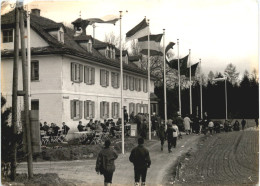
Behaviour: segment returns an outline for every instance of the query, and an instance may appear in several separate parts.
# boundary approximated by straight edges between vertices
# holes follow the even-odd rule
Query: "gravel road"
[[[165,182],[164,178],[167,173],[173,166],[178,157],[187,152],[192,148],[196,148],[198,141],[201,136],[198,136],[193,134],[188,136],[184,135],[182,139],[178,140],[176,149],[173,149],[173,153],[168,153],[167,148],[167,141],[164,145],[164,150],[165,151],[161,152],[160,147],[160,140],[153,140],[148,147],[152,163],[150,168],[148,169],[147,182],[148,185],[161,185]],[[103,176],[97,175],[95,171],[95,164],[96,160],[81,160],[77,161],[67,161],[51,162],[47,161],[43,162],[35,162],[33,165],[33,170],[35,174],[40,173],[57,173],[59,177],[65,179],[74,180],[74,183],[78,185],[103,185]],[[134,174],[133,165],[129,161],[129,151],[124,154],[120,154],[117,160],[115,161],[116,165],[116,170],[113,177],[113,185],[133,185],[134,181]],[[17,169],[17,173],[27,173],[27,167],[26,163],[20,163]]]

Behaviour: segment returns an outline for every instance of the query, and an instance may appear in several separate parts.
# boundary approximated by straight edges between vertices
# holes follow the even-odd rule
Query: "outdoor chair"
[[[40,130],[41,144],[43,145],[47,145],[50,141],[50,136],[47,136],[46,131],[42,130]]]
[[[63,130],[59,130],[57,136],[52,136],[51,138],[51,142],[53,143],[57,143],[65,141],[64,140]]]

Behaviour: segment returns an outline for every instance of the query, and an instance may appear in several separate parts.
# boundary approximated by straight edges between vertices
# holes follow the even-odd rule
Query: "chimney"
[[[31,9],[31,12],[33,15],[40,16],[40,9],[38,9],[34,8],[36,9]]]

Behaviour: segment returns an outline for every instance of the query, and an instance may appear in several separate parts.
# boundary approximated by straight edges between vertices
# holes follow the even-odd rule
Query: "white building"
[[[71,131],[75,131],[79,120],[84,124],[88,123],[91,118],[103,121],[103,119],[112,118],[116,120],[120,117],[121,108],[120,104],[121,100],[120,93],[120,70],[119,51],[113,45],[99,41],[86,34],[87,21],[78,19],[72,23],[74,26],[74,31],[64,27],[64,25],[40,16],[40,9],[33,9],[31,16],[31,102],[31,110],[39,110],[39,116],[40,122],[55,123],[60,127],[63,120],[71,129]],[[123,53],[123,72],[124,76],[123,83],[124,106],[129,114],[133,111],[135,113],[148,113],[147,72],[140,65],[140,58],[129,56],[125,50]],[[1,58],[1,91],[3,96],[7,98],[7,106],[11,106],[12,92],[14,33],[14,11],[2,16],[1,23]],[[22,90],[22,76],[21,57],[19,63],[19,86],[18,90]],[[152,112],[158,112],[158,103],[153,101]],[[18,98],[19,112],[23,106],[22,96]],[[154,82],[154,76],[151,79],[151,93],[153,98]],[[27,27],[24,32],[27,33]]]

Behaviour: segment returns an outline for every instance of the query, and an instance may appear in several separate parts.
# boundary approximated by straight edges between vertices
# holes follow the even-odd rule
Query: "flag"
[[[172,47],[176,44],[173,42],[168,42],[170,43],[166,46],[165,53],[165,54],[172,48],[174,48]]]
[[[126,41],[127,41],[140,38],[149,34],[150,34],[149,27],[147,23],[145,17],[141,22],[129,31],[126,34]]]
[[[150,48],[150,56],[154,56],[158,55],[162,56],[163,54],[160,50],[160,44],[163,34],[159,34],[155,35],[150,35],[149,38],[150,42],[149,40]],[[148,55],[148,36],[143,36],[145,37],[142,37],[138,39],[138,44],[139,44],[141,51],[139,52],[145,55]]]
[[[198,63],[196,63],[192,65],[191,66],[191,77],[194,77],[198,66],[199,65],[199,61]],[[186,74],[187,77],[189,77],[190,68],[188,68],[188,70]]]
[[[94,23],[107,23],[116,25],[114,24],[119,20],[119,16],[115,15],[107,15],[101,18],[90,18],[86,20],[90,21],[89,25],[92,25]]]
[[[182,75],[186,75],[187,71],[187,66],[188,56],[190,55],[188,55],[183,58],[179,59],[180,63],[180,74]],[[174,59],[170,61],[168,61],[170,62],[166,61],[170,68],[172,68],[178,70],[178,59]]]

